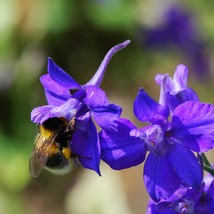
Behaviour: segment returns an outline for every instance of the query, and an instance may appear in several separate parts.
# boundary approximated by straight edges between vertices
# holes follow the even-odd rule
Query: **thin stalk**
[[[214,170],[211,166],[205,165],[204,166],[204,170],[211,174],[213,177],[214,175]]]
[[[203,158],[204,164],[205,165],[210,166],[212,169],[212,167],[209,161],[204,153],[201,153]]]

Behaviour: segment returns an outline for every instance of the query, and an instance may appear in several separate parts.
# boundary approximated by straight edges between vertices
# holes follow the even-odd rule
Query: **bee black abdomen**
[[[46,167],[58,169],[63,168],[67,165],[68,165],[68,160],[65,158],[64,157],[61,153],[57,152],[59,153],[56,153],[50,156],[47,161],[46,166]]]
[[[59,143],[60,147],[60,148],[67,147],[68,147],[69,142],[72,138],[70,134],[66,132],[62,133],[61,134],[57,136],[55,141],[58,143]]]
[[[46,130],[47,129],[53,131],[57,131],[61,128],[63,127],[65,130],[66,126],[65,122],[66,120],[61,118],[55,117],[52,118],[50,118],[47,120],[42,124]]]

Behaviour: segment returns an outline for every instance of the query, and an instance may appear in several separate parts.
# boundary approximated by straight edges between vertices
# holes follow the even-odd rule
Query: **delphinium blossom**
[[[100,86],[102,81],[108,64],[112,56],[118,51],[126,47],[131,42],[129,40],[117,45],[110,49],[104,58],[95,74],[86,84],[82,85],[77,82],[67,73],[61,68],[50,58],[48,60],[48,74],[41,76],[40,80],[44,88],[48,105],[35,108],[31,114],[31,121],[39,125],[53,117],[64,118],[69,121],[73,118],[75,118],[74,130],[72,134],[72,139],[70,143],[71,151],[78,155],[80,161],[83,167],[95,170],[100,176],[100,171],[99,167],[100,161],[100,145],[97,130],[93,120],[102,128],[108,129],[112,125],[114,120],[120,116],[122,108],[114,104],[110,104],[104,91],[100,89]]]
[[[147,209],[147,214],[179,214],[177,213],[186,214],[212,214],[214,210],[214,178],[212,175],[208,174],[203,180],[201,187],[199,190],[183,188],[178,189],[172,196],[165,201],[161,202],[157,204],[150,200]]]
[[[178,65],[173,79],[166,75],[158,75],[155,80],[161,85],[160,104],[149,96],[143,88],[140,89],[134,103],[134,112],[136,117],[142,122],[146,122],[150,124],[142,128],[138,128],[130,121],[124,118],[117,119],[117,127],[114,129],[104,130],[100,132],[101,152],[101,158],[114,169],[119,170],[137,165],[145,161],[143,177],[146,188],[152,200],[156,202],[165,200],[181,187],[191,188],[197,191],[201,190],[201,186],[203,170],[200,162],[193,152],[204,152],[213,148],[214,144],[214,131],[213,127],[214,121],[214,105],[205,103],[199,102],[197,94],[192,89],[187,86],[187,81],[188,69],[183,65]],[[145,156],[148,151],[148,157]]]
[[[206,42],[201,37],[200,32],[196,25],[196,21],[193,14],[186,8],[181,7],[181,5],[174,4],[169,6],[169,7],[165,12],[162,19],[160,19],[162,22],[150,29],[142,27],[139,34],[143,47],[149,49],[154,48],[162,50],[162,49],[166,50],[166,48],[170,49],[171,47],[175,48],[187,57],[190,61],[193,67],[192,71],[195,71],[197,75],[200,79],[205,76],[209,74],[210,70],[210,66],[206,52]]]
[[[172,78],[168,75],[170,74],[160,74],[156,75],[155,79],[156,83],[160,86],[160,94],[159,103],[162,105],[166,104],[172,112],[179,104],[185,103],[183,102],[188,101],[199,101],[199,98],[195,91],[192,88],[188,87],[188,69],[185,65],[179,64],[181,65],[178,65]]]

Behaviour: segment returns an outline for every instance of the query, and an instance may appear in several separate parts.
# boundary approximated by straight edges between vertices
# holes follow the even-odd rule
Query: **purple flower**
[[[196,72],[199,78],[206,76],[204,75],[209,75],[210,69],[208,58],[206,52],[206,42],[200,37],[200,33],[196,25],[196,21],[191,13],[187,10],[183,8],[180,5],[172,4],[165,13],[163,18],[160,20],[163,20],[161,24],[154,27],[150,29],[141,29],[142,41],[143,45],[147,48],[151,48],[162,49],[166,50],[166,48],[174,47],[187,57],[189,59],[194,69],[191,69]]]
[[[150,200],[147,209],[147,214],[173,214],[184,213],[188,214],[192,213],[197,214],[212,214],[214,209],[214,181],[213,176],[209,175],[205,177],[200,189],[196,191],[195,189],[187,189],[182,187],[175,192],[168,200],[161,202],[157,204]]]
[[[117,119],[117,130],[104,130],[100,133],[101,149],[101,158],[114,169],[118,170],[134,166],[140,164],[145,160],[144,169],[144,182],[151,199],[157,202],[161,200],[170,197],[181,185],[198,190],[201,186],[202,176],[202,167],[192,151],[197,152],[204,152],[214,147],[214,132],[213,128],[214,120],[214,106],[196,101],[186,101],[182,102],[178,105],[173,103],[174,99],[170,99],[162,104],[158,103],[154,100],[141,88],[134,102],[134,112],[136,116],[140,121],[149,123],[150,124],[142,128],[138,128],[128,120],[124,119]],[[187,76],[176,73],[173,81],[169,85],[165,83],[163,87],[168,88],[167,93],[173,92],[173,85],[178,85],[178,91],[183,90],[185,98],[185,91],[188,87],[184,84]],[[170,115],[169,106],[176,106]],[[145,161],[146,152],[150,152]],[[170,80],[166,74],[166,80]],[[186,94],[190,93],[188,89]]]
[[[167,104],[172,111],[180,104],[186,101],[199,101],[198,95],[196,93],[192,88],[188,87],[187,83],[188,77],[188,68],[181,64],[179,65],[178,65],[172,78],[167,74],[160,74],[156,75],[155,80],[160,86],[161,87],[160,92],[159,104]]]
[[[126,47],[131,42],[128,40],[115,46],[109,50],[95,74],[86,84],[82,85],[78,83],[67,73],[61,68],[53,62],[51,58],[48,59],[48,74],[42,75],[40,79],[44,88],[48,105],[35,108],[31,114],[31,119],[34,123],[41,124],[48,119],[54,117],[64,117],[69,121],[75,116],[75,123],[74,132],[72,136],[71,149],[74,153],[79,155],[79,159],[83,167],[94,170],[100,175],[99,165],[100,161],[100,145],[97,130],[92,119],[103,129],[110,129],[113,125],[113,120],[119,117],[122,111],[119,106],[109,103],[105,93],[99,87],[103,79],[106,68],[112,56],[118,51]],[[82,157],[90,157],[88,158],[80,158]]]
[[[178,5],[174,4],[173,3],[165,12],[164,10],[165,14],[163,14],[162,21],[160,24],[144,33],[145,37],[145,43],[150,46],[163,47],[168,46],[171,44],[177,45],[179,47],[183,47],[186,45],[189,47],[198,35],[198,30],[196,27],[192,14],[187,10]]]

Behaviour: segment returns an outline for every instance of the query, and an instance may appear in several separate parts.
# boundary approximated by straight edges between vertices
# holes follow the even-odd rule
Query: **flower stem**
[[[214,169],[211,167],[207,165],[204,165],[204,170],[208,172],[213,176],[214,176]]]
[[[206,171],[212,175],[214,178],[214,168],[212,166],[204,153],[198,153],[200,162],[204,169]]]
[[[211,165],[206,156],[203,152],[202,155],[202,156],[204,163],[204,165],[206,165],[212,168]]]

